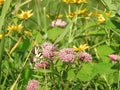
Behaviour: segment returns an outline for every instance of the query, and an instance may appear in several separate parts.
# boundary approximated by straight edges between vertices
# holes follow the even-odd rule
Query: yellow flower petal
[[[76,52],[77,51],[80,49],[78,48],[74,45],[73,48]]]
[[[79,47],[73,46],[73,49],[76,51],[82,51],[90,47],[86,44],[82,45],[82,43]]]
[[[75,3],[79,4],[83,3],[87,3],[87,1],[85,0],[63,0],[63,2],[68,3]]]
[[[32,36],[32,33],[29,31],[25,30],[24,33],[30,36]]]
[[[0,32],[0,38],[1,40],[3,36]]]
[[[111,12],[106,12],[106,16],[109,17],[111,16]]]
[[[98,17],[98,23],[104,23],[106,21],[102,14],[99,14]]]
[[[9,36],[11,32],[12,31],[7,31],[9,32],[5,33],[5,36]]]
[[[70,13],[66,16],[69,18],[73,18],[75,15],[74,11],[73,13]]]
[[[85,13],[86,11],[86,9],[81,9],[83,10],[79,10],[74,13],[78,15]]]
[[[23,28],[22,24],[18,24],[20,25],[16,25],[8,26],[8,30],[11,31],[18,31],[22,29]]]
[[[73,0],[74,3],[79,3],[77,4],[83,3],[87,3],[87,1],[85,0]]]
[[[17,17],[23,19],[27,19],[31,17],[33,15],[32,10],[28,10],[26,11],[22,11],[21,14],[16,15],[19,16]]]

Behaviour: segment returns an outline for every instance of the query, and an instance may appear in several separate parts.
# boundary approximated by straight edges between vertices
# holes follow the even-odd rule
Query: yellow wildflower
[[[9,36],[11,32],[12,31],[9,31],[5,33],[5,36]]]
[[[6,35],[4,36],[9,36],[9,32],[4,34]],[[3,36],[0,32],[0,38],[1,40]]]
[[[24,27],[20,24],[18,25],[16,25],[8,26],[8,30],[11,31],[18,31],[22,29]]]
[[[90,17],[92,14],[92,12],[88,13],[84,13],[83,15],[86,17]]]
[[[33,15],[32,10],[28,10],[26,11],[22,11],[20,15],[19,13],[17,16],[22,19],[27,19],[31,17]]]
[[[86,9],[81,10],[75,11],[75,14],[79,15],[85,13],[86,11]]]
[[[87,1],[85,0],[73,0],[74,3],[79,3],[77,4],[83,3],[87,3]]]
[[[77,47],[74,45],[73,47],[75,51],[81,51],[86,49],[90,47],[86,44],[82,45],[82,44],[78,47]]]
[[[68,18],[72,18],[76,15],[73,11],[73,13],[69,13],[67,16]]]
[[[58,15],[54,18],[57,19],[63,17],[63,15],[61,14]]]
[[[87,1],[85,0],[63,0],[63,2],[70,3],[77,3],[78,4],[83,3],[87,3]]]
[[[32,33],[29,31],[25,30],[24,33],[30,36],[32,36]]]
[[[5,2],[5,0],[0,0],[0,5],[3,5]]]
[[[63,17],[63,14],[56,15],[52,14],[47,14],[48,19],[49,18],[53,18],[52,17],[56,19]]]
[[[1,40],[3,36],[0,32],[0,38]]]
[[[111,12],[107,12],[105,13],[107,17],[110,17],[111,16]]]
[[[32,44],[34,46],[38,44],[38,42],[37,41],[33,41]]]
[[[72,18],[76,15],[80,15],[86,12],[86,9],[82,9],[84,10],[78,10],[74,12],[72,12],[67,15],[68,18]]]
[[[104,23],[106,21],[102,14],[99,14],[98,17],[98,23]]]
[[[63,2],[69,3],[73,3],[73,0],[63,0]]]

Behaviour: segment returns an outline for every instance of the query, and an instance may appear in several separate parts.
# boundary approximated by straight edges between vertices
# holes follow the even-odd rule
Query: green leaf
[[[109,60],[108,55],[114,53],[115,52],[110,46],[106,45],[100,45],[102,46],[97,47],[98,54],[102,61],[105,62],[109,62],[110,58]]]
[[[22,42],[21,41],[19,45],[16,49],[17,51],[24,52],[28,50],[30,45],[31,45],[30,40],[31,39],[25,38],[27,39],[23,39]]]
[[[67,27],[66,27],[64,31],[55,41],[55,43],[57,43],[62,40],[64,39],[65,35],[67,35],[69,31],[69,27],[74,23],[72,22],[70,22]]]
[[[94,66],[93,73],[96,74],[94,73],[99,74],[105,74],[112,73],[114,71],[110,68],[112,68],[113,64],[109,63],[105,63],[101,62],[103,63],[95,63]]]
[[[96,27],[96,23],[94,22],[88,22],[84,27],[85,30],[88,30],[92,28]]]
[[[82,69],[78,72],[77,77],[78,78],[82,81],[88,81],[92,79],[92,78],[96,75],[92,73],[93,69],[93,64],[89,63],[85,63],[87,64],[83,64]]]
[[[62,66],[63,64],[59,59],[58,61],[55,65],[57,69],[58,73],[59,72],[62,70]]]
[[[105,35],[106,34],[105,30],[92,30],[88,33],[90,34],[99,35]]]
[[[42,34],[41,36],[40,32],[36,31],[35,33],[36,37],[36,41],[37,43],[41,43],[42,41]]]
[[[116,25],[113,24],[115,23],[111,22],[115,20],[111,20],[111,21],[106,22],[107,27],[110,28],[116,28]]]
[[[67,73],[68,73],[67,76],[68,74],[67,79],[67,80],[72,81],[70,80],[74,80],[75,76],[75,74],[74,69],[70,69]]]
[[[33,70],[29,68],[25,68],[22,74],[22,79],[25,79],[23,80],[28,81],[31,76],[32,76],[33,72]]]
[[[54,40],[61,34],[63,33],[63,29],[61,28],[56,27],[54,28],[53,28],[47,31],[48,38]]]
[[[104,1],[106,5],[109,9],[110,10],[117,10],[117,8],[115,4],[113,4],[112,0],[104,0]]]
[[[40,68],[42,69],[36,70],[37,71],[43,73],[51,73],[52,71],[48,69],[44,69]]]
[[[107,79],[110,84],[117,83],[118,83],[119,75],[119,73],[117,72],[112,72],[114,73],[110,73],[107,77]]]
[[[66,80],[67,78],[67,74],[68,76],[67,71],[63,70],[62,77],[63,80]]]

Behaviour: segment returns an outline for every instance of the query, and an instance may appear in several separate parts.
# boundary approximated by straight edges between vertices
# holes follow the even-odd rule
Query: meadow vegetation
[[[120,90],[120,36],[120,0],[0,0],[0,90]]]

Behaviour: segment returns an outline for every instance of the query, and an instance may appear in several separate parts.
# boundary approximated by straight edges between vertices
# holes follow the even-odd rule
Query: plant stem
[[[22,34],[21,36],[16,43],[12,48],[9,53],[10,54],[15,50],[22,40],[23,36]]]
[[[119,67],[120,62],[118,60],[118,90],[120,87],[120,65]]]
[[[1,46],[0,53],[0,81],[2,78],[2,59],[4,48],[4,41],[5,43],[4,36],[2,40],[1,39],[0,48]],[[1,84],[1,83],[0,82],[0,84]]]
[[[20,78],[21,75],[23,70],[24,70],[24,68],[26,64],[31,53],[32,49],[29,51],[27,58],[26,56],[25,62],[24,62],[20,71],[20,73],[19,73],[17,78],[13,84],[10,88],[10,90],[14,90],[14,88]]]
[[[105,75],[102,75],[102,76],[106,82],[109,88],[109,90],[111,90],[111,88],[110,84],[109,84],[107,79],[106,79]]]
[[[48,87],[47,82],[48,84],[47,80],[46,69],[44,67],[44,71],[45,79],[45,90],[48,90]]]

